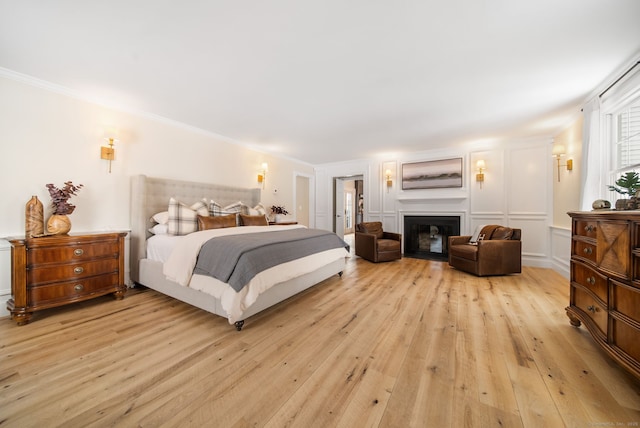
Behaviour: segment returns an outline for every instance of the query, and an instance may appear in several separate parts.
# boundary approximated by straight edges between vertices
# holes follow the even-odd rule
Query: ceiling
[[[280,0],[210,1],[128,0],[91,1],[75,0],[0,0],[0,67],[60,86],[79,96],[114,107],[170,119],[269,152],[314,164],[380,156],[402,157],[404,153],[460,145],[553,136],[577,117],[584,99],[619,74],[640,52],[640,0],[405,0]]]

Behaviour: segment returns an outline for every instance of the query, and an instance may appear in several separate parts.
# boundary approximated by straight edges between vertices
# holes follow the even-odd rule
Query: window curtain
[[[580,205],[582,210],[587,211],[591,211],[593,201],[602,197],[604,186],[602,182],[601,172],[602,170],[601,165],[602,159],[605,159],[600,138],[600,97],[596,96],[583,107],[583,128],[582,159],[581,172],[582,172]]]

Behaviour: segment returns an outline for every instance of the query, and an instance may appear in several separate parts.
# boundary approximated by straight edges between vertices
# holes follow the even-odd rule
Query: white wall
[[[528,141],[513,141],[500,145],[474,145],[457,149],[442,149],[412,154],[395,159],[365,160],[320,165],[316,167],[316,192],[318,197],[316,220],[321,227],[331,229],[333,217],[333,178],[360,174],[364,175],[365,207],[365,221],[382,221],[384,229],[401,233],[403,216],[415,213],[437,213],[445,215],[461,215],[461,234],[471,234],[477,225],[496,223],[522,229],[523,264],[531,266],[551,267],[551,221],[553,214],[551,152],[551,139],[540,139]],[[463,188],[412,190],[402,191],[400,174],[402,163],[463,157]],[[481,185],[475,181],[477,159],[484,159],[486,163],[485,180]],[[393,186],[387,190],[385,172],[389,168],[392,172]]]
[[[264,154],[212,134],[162,119],[114,110],[52,90],[0,75],[0,137],[2,141],[2,154],[0,158],[0,176],[3,188],[0,204],[3,220],[0,224],[0,237],[24,235],[25,205],[32,195],[37,195],[45,206],[45,218],[48,217],[50,199],[45,185],[51,182],[61,187],[66,180],[86,186],[70,201],[78,207],[71,216],[72,232],[81,232],[129,229],[130,176],[139,174],[193,181],[200,181],[245,187],[258,187],[257,174],[263,162],[269,162],[269,172],[262,200],[266,207],[277,204],[294,209],[295,174],[313,175],[313,168],[306,164]],[[0,315],[5,314],[5,303],[10,293],[10,248],[5,240],[0,245]],[[118,128],[120,141],[116,145],[116,159],[112,164],[112,173],[108,173],[108,162],[100,159],[100,147],[107,143],[101,138],[108,127]]]

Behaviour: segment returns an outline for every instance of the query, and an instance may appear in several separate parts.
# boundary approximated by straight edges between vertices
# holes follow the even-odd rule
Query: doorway
[[[364,220],[364,183],[363,176],[338,177],[334,178],[334,220],[333,224],[335,233],[342,238],[355,232],[355,225]]]

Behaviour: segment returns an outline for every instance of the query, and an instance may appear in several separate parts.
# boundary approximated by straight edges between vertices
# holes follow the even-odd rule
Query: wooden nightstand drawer
[[[89,243],[79,243],[75,245],[37,248],[31,249],[28,253],[28,266],[44,264],[58,263],[68,261],[78,261],[101,257],[117,257],[119,250],[118,241],[111,241],[113,242],[97,243],[93,244]]]
[[[595,269],[577,261],[571,264],[572,276],[571,274],[572,280],[590,290],[607,304],[608,301],[608,282],[607,277],[598,273]]]
[[[596,238],[597,234],[597,221],[589,219],[581,219],[575,221],[574,224],[575,228],[574,233],[575,235]]]
[[[44,285],[30,287],[28,291],[29,297],[32,301],[37,302],[39,306],[45,306],[48,304],[62,301],[77,300],[93,294],[97,292],[103,292],[100,294],[106,294],[102,291],[115,292],[118,285],[118,274],[114,273],[109,275],[102,275],[95,277],[85,278],[74,281]]]
[[[114,273],[118,273],[118,259],[103,259],[78,263],[74,263],[51,266],[33,268],[28,270],[27,277],[28,284],[37,285],[43,283],[67,280],[72,279],[89,277],[101,274]]]
[[[572,253],[575,257],[595,264],[597,259],[597,246],[589,242],[578,240],[573,240],[573,249]]]
[[[607,331],[607,326],[608,314],[606,308],[604,308],[590,295],[585,291],[577,287],[574,290],[574,305],[588,315],[595,323],[603,335],[605,335]]]

